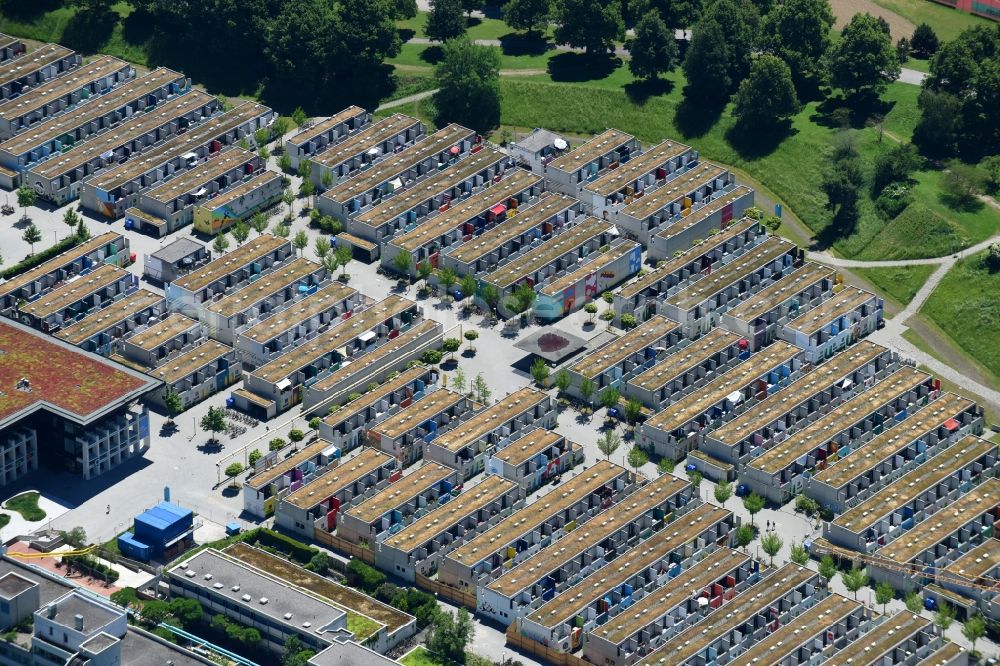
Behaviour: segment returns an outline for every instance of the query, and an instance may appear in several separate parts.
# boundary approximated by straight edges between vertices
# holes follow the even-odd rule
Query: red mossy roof
[[[112,405],[147,385],[150,381],[76,348],[59,343],[37,332],[0,320],[0,421],[39,403],[47,403],[54,408],[68,412],[81,420]],[[31,390],[21,390],[17,385],[25,378]]]

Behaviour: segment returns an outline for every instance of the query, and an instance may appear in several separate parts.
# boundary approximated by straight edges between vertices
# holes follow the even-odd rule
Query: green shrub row
[[[57,255],[67,251],[80,244],[82,241],[78,235],[74,234],[67,238],[63,239],[52,246],[30,256],[0,273],[0,277],[4,279],[10,279],[33,268]]]

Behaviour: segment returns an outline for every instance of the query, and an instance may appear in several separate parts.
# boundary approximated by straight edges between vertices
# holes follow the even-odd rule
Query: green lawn
[[[33,522],[43,520],[47,514],[38,505],[38,501],[40,496],[38,492],[27,492],[12,498],[4,504],[4,508],[9,510],[18,512],[25,520]]]
[[[951,338],[958,347],[982,365],[995,376],[1000,376],[1000,273],[990,273],[983,263],[984,253],[958,261],[934,291],[921,310],[921,314],[925,315]]]
[[[929,72],[930,61],[926,59],[911,57],[902,66],[905,68],[927,73]]]
[[[905,306],[910,302],[936,267],[931,265],[918,265],[914,266],[861,269],[853,269],[859,274],[892,299]]]
[[[500,39],[515,32],[501,20],[489,18],[473,18],[468,20],[468,27],[466,35],[472,40]],[[397,26],[400,30],[405,31],[404,36],[411,32],[413,37],[426,37],[425,29],[427,17],[427,12],[419,12],[414,18],[398,21]],[[551,35],[551,27],[545,34]]]
[[[376,632],[377,632],[382,625],[374,620],[358,613],[348,610],[347,613],[347,629],[354,634],[354,638],[357,642],[362,643]]]
[[[453,663],[429,651],[423,646],[418,646],[412,651],[397,661],[406,666],[453,666]],[[471,652],[466,652],[466,666],[488,666],[494,662]]]
[[[967,13],[938,4],[929,0],[873,0],[877,5],[894,12],[916,25],[923,23],[929,23],[942,41],[950,41],[957,37],[959,33],[965,29],[979,25],[992,25],[990,21]]]
[[[400,54],[386,61],[391,64],[413,67],[426,67],[429,74],[432,68],[442,57],[441,47],[437,45],[419,44],[408,44],[403,44]],[[546,70],[550,59],[558,52],[550,50],[540,54],[509,55],[503,52],[501,56],[501,70],[536,69]]]

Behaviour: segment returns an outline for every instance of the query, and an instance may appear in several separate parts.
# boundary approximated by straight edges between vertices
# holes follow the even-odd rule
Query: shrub
[[[282,438],[277,437],[270,440],[269,445],[269,451],[274,452],[278,451],[286,446],[286,442]]]
[[[795,510],[798,512],[802,512],[809,516],[813,515],[819,511],[819,504],[813,499],[801,494],[796,497],[795,504]]]
[[[274,531],[263,529],[256,536],[256,544],[274,549],[303,565],[308,564],[319,551],[315,548]]]
[[[875,201],[876,206],[886,219],[890,220],[895,218],[902,213],[913,200],[908,187],[900,183],[893,183],[885,187],[885,188]]]
[[[376,569],[358,559],[352,559],[347,568],[348,581],[355,586],[372,595],[380,586],[386,582],[386,576]]]
[[[421,361],[429,365],[435,365],[441,362],[443,355],[440,350],[432,349],[428,349],[421,357]]]
[[[0,277],[4,279],[9,279],[27,271],[55,256],[73,248],[82,242],[82,238],[75,234],[58,242],[50,247],[33,254],[27,258],[0,273]]]
[[[300,442],[304,439],[305,435],[303,431],[299,429],[291,429],[288,434],[289,439],[294,443]]]

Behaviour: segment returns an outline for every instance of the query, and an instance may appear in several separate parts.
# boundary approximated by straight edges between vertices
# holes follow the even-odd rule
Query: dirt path
[[[884,18],[889,23],[894,44],[901,37],[910,37],[914,31],[915,25],[901,16],[876,4],[871,0],[831,0],[831,5],[836,18],[836,26],[838,30],[848,23],[851,17],[856,13],[867,13]]]

